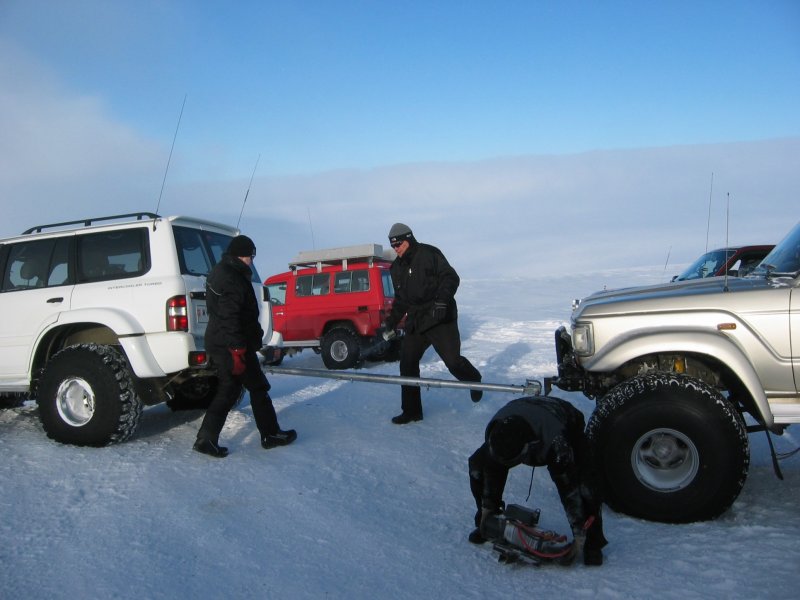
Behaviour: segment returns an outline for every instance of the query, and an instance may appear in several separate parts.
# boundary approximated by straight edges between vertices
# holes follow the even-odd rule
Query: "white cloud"
[[[302,231],[310,213],[318,246],[377,241],[383,243],[390,224],[399,220],[411,225],[419,239],[440,246],[461,272],[476,275],[529,275],[578,268],[591,269],[641,265],[689,262],[705,249],[707,226],[710,246],[725,245],[727,192],[731,193],[729,243],[776,243],[797,219],[796,198],[800,175],[787,158],[800,152],[800,138],[754,142],[597,152],[565,156],[537,156],[487,160],[473,163],[404,165],[367,170],[340,171],[309,176],[262,179],[253,183],[264,202],[250,207],[246,214],[263,219],[278,218],[294,223]],[[715,173],[710,224],[708,218],[711,175]],[[307,239],[295,243],[291,253],[302,248]]]
[[[59,86],[57,78],[12,45],[0,42],[0,142],[0,191],[5,202],[18,204],[19,209],[12,221],[17,231],[20,226],[49,219],[50,213],[57,219],[98,212],[134,209],[141,205],[144,195],[148,195],[148,209],[153,209],[161,180],[157,177],[157,167],[164,168],[164,154],[161,146],[114,119],[100,98],[73,94]]]

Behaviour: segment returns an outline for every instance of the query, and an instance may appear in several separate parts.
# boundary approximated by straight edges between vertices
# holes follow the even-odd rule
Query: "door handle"
[[[47,303],[59,303],[63,302],[63,297],[52,297],[54,298],[49,298],[47,301]]]

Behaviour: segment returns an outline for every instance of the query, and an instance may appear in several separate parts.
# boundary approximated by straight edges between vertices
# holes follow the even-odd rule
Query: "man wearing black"
[[[410,377],[420,377],[419,363],[426,350],[432,345],[451,373],[460,381],[481,382],[481,374],[461,353],[461,344],[457,321],[457,305],[454,297],[460,282],[459,276],[439,249],[433,246],[417,242],[410,228],[403,223],[396,223],[390,228],[389,241],[397,256],[390,269],[395,292],[392,310],[385,323],[384,338],[389,339],[402,318],[406,316],[405,333],[400,350],[400,375]],[[394,424],[405,424],[423,419],[420,387],[404,385],[401,392],[402,413],[392,418]],[[482,398],[481,390],[471,390],[471,398],[475,403]]]
[[[255,421],[260,434],[262,447],[266,449],[290,444],[297,438],[294,430],[281,431],[269,393],[270,385],[261,369],[256,353],[261,347],[264,333],[259,320],[259,305],[251,281],[251,266],[256,253],[255,245],[249,237],[240,234],[232,239],[226,251],[207,277],[206,297],[209,320],[205,335],[205,348],[218,372],[218,388],[207,410],[193,447],[198,452],[220,458],[227,456],[228,448],[219,446],[219,436],[229,413],[244,387],[248,390]]]
[[[502,497],[509,469],[520,464],[531,466],[547,466],[552,480],[555,484],[574,536],[570,561],[583,551],[584,564],[601,565],[603,561],[602,549],[607,543],[602,529],[601,500],[595,472],[591,464],[584,432],[584,419],[582,413],[566,401],[551,397],[537,396],[513,400],[497,412],[486,427],[485,442],[469,459],[470,488],[476,504],[475,529],[469,535],[469,542],[480,544],[486,541],[481,525],[485,515],[501,513],[503,505]]]

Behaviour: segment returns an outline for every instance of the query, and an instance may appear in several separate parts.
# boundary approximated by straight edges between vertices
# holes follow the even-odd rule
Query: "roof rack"
[[[137,213],[130,213],[118,215],[77,220],[50,224],[41,225],[30,228],[23,232],[23,235],[33,233],[39,233],[46,229],[61,227],[80,224],[86,227],[98,222],[103,221],[126,219],[130,219],[135,217],[135,220],[140,220],[147,219],[147,220],[160,218],[160,215],[148,212],[139,212]]]
[[[341,263],[344,270],[348,270],[348,262],[367,262],[371,268],[375,260],[384,261],[391,261],[395,257],[387,255],[380,244],[362,244],[360,245],[316,250],[300,251],[297,255],[289,264],[290,269],[294,272],[299,268],[316,268],[319,273],[323,266],[329,266]]]

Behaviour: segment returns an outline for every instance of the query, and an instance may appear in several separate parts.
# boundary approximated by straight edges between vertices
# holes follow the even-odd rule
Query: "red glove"
[[[231,373],[235,376],[241,375],[246,371],[245,358],[246,348],[229,348],[229,352],[231,353],[233,365]]]

